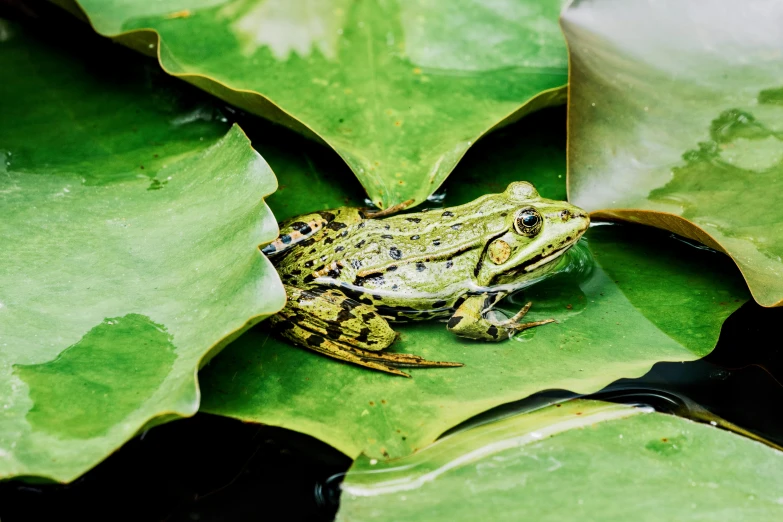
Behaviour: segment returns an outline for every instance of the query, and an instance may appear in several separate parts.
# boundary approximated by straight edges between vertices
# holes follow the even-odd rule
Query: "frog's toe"
[[[517,332],[521,331],[538,326],[551,323],[556,322],[555,319],[548,319],[544,320],[524,323],[514,323],[510,325],[506,325],[505,327]]]

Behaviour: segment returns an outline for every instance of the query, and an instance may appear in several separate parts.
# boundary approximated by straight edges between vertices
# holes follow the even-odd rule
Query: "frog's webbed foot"
[[[496,294],[488,296],[472,296],[463,302],[448,321],[448,329],[457,335],[473,339],[489,341],[500,341],[508,338],[514,333],[538,326],[554,322],[554,319],[550,319],[524,323],[518,322],[524,317],[533,303],[528,303],[516,314],[511,318],[499,321],[490,315],[492,308],[507,294]]]
[[[497,321],[491,318],[487,318],[487,321],[499,328],[516,331],[514,332],[521,331],[534,327],[555,322],[555,319],[549,319],[524,323],[518,322],[526,315],[533,303],[529,302],[523,306],[517,314],[510,318],[502,321]]]
[[[409,207],[416,200],[410,199],[400,203],[392,206],[382,210],[363,209],[361,212],[366,219],[374,219],[386,217],[392,215],[405,209]]]
[[[411,377],[397,368],[431,368],[464,366],[460,363],[431,361],[416,355],[381,351],[393,343],[397,335],[385,319],[378,314],[374,307],[351,300],[337,290],[303,290],[293,287],[285,286],[288,300],[284,309],[269,320],[278,335],[298,345],[337,359],[384,372],[406,377]]]

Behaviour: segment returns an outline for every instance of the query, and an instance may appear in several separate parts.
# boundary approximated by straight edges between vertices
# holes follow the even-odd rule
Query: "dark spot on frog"
[[[455,224],[450,227],[454,230],[458,230],[461,226],[460,224]]]
[[[334,220],[335,219],[335,215],[333,213],[322,211],[323,212],[319,212],[319,214],[322,218],[328,222],[330,222]]]
[[[351,299],[345,299],[340,302],[340,305],[343,310],[350,311],[359,306],[361,305],[357,302]]]
[[[296,276],[301,275],[301,270],[299,269],[294,269],[289,272],[290,275]]]
[[[421,263],[420,261],[416,263],[416,270],[420,272],[426,269],[426,265],[422,262]]]
[[[344,250],[344,246],[339,245],[334,248],[334,252],[340,252]]]
[[[336,231],[343,229],[347,227],[344,223],[337,221],[332,221],[325,227],[331,230]]]
[[[334,238],[330,236],[328,237],[326,237],[324,241],[324,244],[330,244],[334,242]]]
[[[323,263],[324,262],[328,259],[328,256],[326,255],[324,255],[320,257],[320,259]]]
[[[309,283],[313,281],[314,281],[315,277],[314,278],[313,274],[307,274],[302,280],[303,283]]]
[[[445,268],[451,268],[453,266],[453,262],[452,260],[448,260],[445,264]]]
[[[377,315],[376,313],[372,312],[368,312],[363,314],[362,315],[362,319],[366,322],[368,322],[374,319]]]
[[[443,211],[442,217],[453,217],[454,215],[453,213],[449,211],[445,211],[444,213]]]
[[[397,270],[398,267],[395,265],[390,265],[386,270],[388,271],[386,272],[391,272]]]
[[[389,230],[390,229],[390,225],[388,224],[386,224],[384,228],[385,230]]]
[[[282,320],[275,323],[273,329],[275,332],[280,333],[294,328],[294,324],[290,321],[286,320]]]
[[[361,222],[357,225],[357,229],[358,228],[360,229],[365,227],[366,223],[366,222],[361,221],[363,222]]]
[[[449,319],[447,324],[448,328],[452,329],[456,327],[460,322],[463,318],[463,316],[458,316],[454,315]]]
[[[566,239],[567,242],[572,240],[572,237],[571,236],[567,236]]]
[[[346,237],[348,233],[348,231],[347,230],[343,230],[340,232],[340,236],[342,237]]]
[[[393,239],[393,237],[392,235],[384,234],[386,235],[381,235],[381,238],[386,239]]]
[[[398,289],[398,285],[397,284],[393,284],[391,288],[391,290],[396,290]]]
[[[421,222],[421,218],[418,218],[413,217],[409,218],[406,218],[406,220],[413,223],[417,223]]]
[[[442,242],[438,239],[434,240],[433,241],[433,245],[435,246],[439,246],[441,243]]]
[[[383,286],[385,283],[383,276],[376,273],[369,276],[363,277],[356,277],[353,284],[357,286],[365,286],[368,282],[372,285],[379,286]]]
[[[361,248],[366,242],[365,240],[361,240],[360,242],[355,245],[355,248]]]
[[[412,240],[417,240],[421,237],[418,235],[414,235],[409,238]]]
[[[338,313],[335,320],[339,323],[344,323],[348,321],[356,319],[356,316],[351,312],[351,308],[342,307]],[[355,304],[358,305],[358,303]]]
[[[311,345],[316,347],[319,346],[324,343],[325,339],[321,336],[320,335],[312,334],[307,338],[306,342]]]
[[[500,214],[500,217],[505,217],[509,214],[506,212],[504,212]]]
[[[370,328],[366,327],[364,327],[360,329],[359,333],[356,337],[357,341],[365,343],[369,340],[369,336],[371,332]]]
[[[303,233],[304,234],[309,233],[310,229],[309,225],[307,223],[303,222],[295,222],[290,225],[290,227],[294,230],[299,231]],[[303,230],[307,228],[307,231]]]
[[[312,245],[315,241],[315,239],[313,238],[308,238],[300,243],[301,248],[302,247],[306,247]]]
[[[402,255],[402,253],[398,248],[394,247],[392,247],[389,251],[389,256],[393,259],[397,260],[401,259]]]
[[[290,244],[292,239],[291,239],[290,235],[286,234],[285,234],[281,236],[280,237],[280,241],[284,244]]]
[[[440,300],[433,303],[433,308],[438,309],[445,307],[447,303],[445,300]]]
[[[372,305],[373,303],[372,299],[367,295],[363,294],[359,297],[358,301],[363,304]]]
[[[496,326],[492,325],[488,328],[487,332],[489,335],[496,339],[498,338],[498,330]]]
[[[305,268],[309,268],[313,266],[314,262],[313,260],[309,260],[305,262],[304,265]]]
[[[336,278],[340,276],[341,272],[342,271],[338,268],[334,269],[330,269],[327,274],[328,276],[332,278]]]
[[[351,260],[350,263],[352,267],[353,268],[357,270],[362,266],[361,263],[361,261],[354,259],[355,260]]]
[[[327,338],[335,340],[340,339],[342,336],[339,325],[332,325],[326,328],[326,334]]]

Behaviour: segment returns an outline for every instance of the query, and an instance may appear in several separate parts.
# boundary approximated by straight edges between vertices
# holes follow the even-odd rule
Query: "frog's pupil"
[[[538,222],[538,216],[534,214],[525,214],[522,219],[524,226],[529,227],[534,227]]]

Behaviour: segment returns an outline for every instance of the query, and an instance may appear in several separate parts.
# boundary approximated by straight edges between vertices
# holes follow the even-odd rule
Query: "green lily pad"
[[[783,453],[773,448],[714,427],[645,409],[578,399],[457,433],[407,458],[384,463],[365,457],[359,458],[344,478],[338,522],[383,520],[414,521],[488,520],[509,521],[525,520],[680,521],[724,520],[779,520],[783,515],[783,500],[779,486],[783,477]]]
[[[569,193],[574,201],[599,217],[639,222],[671,230],[727,253],[740,268],[756,301],[765,307],[783,304],[783,193],[783,89],[781,85],[779,51],[782,43],[780,32],[771,28],[783,14],[783,4],[768,1],[757,4],[723,1],[713,5],[706,17],[703,4],[695,0],[662,2],[594,0],[573,3],[564,13],[563,26],[571,47],[571,77],[569,163]]]
[[[119,57],[101,42],[48,39],[0,19],[0,69],[15,72],[0,82],[0,109],[5,124],[0,127],[0,268],[0,478],[29,475],[67,482],[96,464],[146,425],[195,413],[200,403],[196,372],[203,361],[256,322],[281,308],[285,297],[278,277],[256,246],[276,236],[275,220],[262,198],[276,188],[274,175],[239,128],[220,122],[208,106],[193,104],[159,72],[121,48],[122,67],[109,65]],[[82,62],[73,56],[89,49],[93,58]]]
[[[723,320],[747,298],[746,289],[734,266],[723,255],[695,248],[646,227],[608,226],[591,228],[584,243],[572,251],[570,269],[531,288],[504,305],[505,311],[516,311],[527,299],[533,302],[530,321],[554,317],[559,323],[530,330],[510,341],[496,344],[465,341],[449,333],[441,322],[427,322],[398,328],[402,336],[393,349],[422,355],[429,359],[464,362],[463,369],[412,370],[413,379],[404,379],[345,364],[287,344],[269,335],[261,325],[236,341],[201,372],[204,411],[292,429],[315,436],[354,458],[363,452],[374,458],[401,457],[427,445],[448,429],[470,417],[502,403],[517,400],[544,389],[561,388],[583,393],[593,392],[619,378],[640,376],[658,361],[692,360],[708,354],[714,346]],[[481,142],[450,179],[445,203],[460,203],[492,190],[501,190],[511,180],[530,180],[548,197],[562,197],[565,183],[564,166],[563,114],[549,112],[505,129]],[[311,188],[311,170],[318,171],[317,164],[301,162],[299,170],[292,168],[285,173],[286,185],[269,203],[280,217],[346,203],[334,190],[327,192]]]
[[[163,69],[248,111],[281,122],[309,136],[323,140],[345,160],[378,206],[392,205],[413,198],[420,203],[441,184],[468,148],[489,130],[542,107],[565,101],[567,54],[557,20],[563,0],[529,0],[489,4],[479,0],[384,1],[379,0],[311,2],[300,0],[139,0],[57,0],[75,10],[77,2],[96,30],[144,53],[157,53]]]

